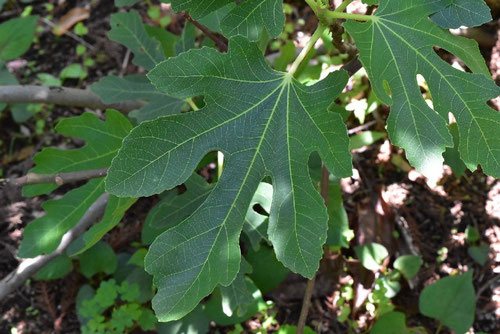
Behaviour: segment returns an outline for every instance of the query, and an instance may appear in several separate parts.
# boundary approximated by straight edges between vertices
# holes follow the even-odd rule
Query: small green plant
[[[84,299],[80,302],[77,311],[82,323],[82,333],[86,334],[97,333],[109,334],[116,333],[128,333],[137,327],[145,331],[152,330],[156,327],[157,320],[153,313],[148,307],[144,307],[140,302],[140,290],[138,284],[130,284],[127,280],[119,284],[113,279],[102,282],[92,297]]]

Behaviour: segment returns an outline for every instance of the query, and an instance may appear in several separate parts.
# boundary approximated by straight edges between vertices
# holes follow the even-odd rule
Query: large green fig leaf
[[[247,209],[260,182],[266,175],[272,178],[274,191],[269,223],[269,238],[275,248],[278,259],[294,271],[311,278],[317,270],[326,236],[328,216],[321,197],[311,181],[308,170],[308,159],[312,152],[319,152],[326,165],[337,176],[347,176],[352,172],[346,129],[339,114],[327,112],[328,107],[343,88],[347,80],[346,72],[336,72],[314,86],[304,86],[288,74],[271,70],[256,45],[241,37],[230,39],[229,54],[222,54],[210,48],[192,50],[163,62],[150,72],[149,77],[159,90],[178,98],[185,98],[203,95],[207,106],[196,112],[165,117],[138,125],[124,141],[122,149],[113,161],[106,182],[108,191],[119,196],[148,196],[162,192],[186,181],[204,155],[217,149],[225,154],[225,166],[220,180],[204,202],[189,218],[160,235],[152,245],[145,261],[147,271],[154,275],[158,293],[152,302],[160,321],[176,320],[190,311],[219,284],[226,286],[232,282],[239,270],[240,261],[239,238]]]
[[[283,0],[247,0],[236,5],[221,19],[220,26],[222,33],[228,37],[232,37],[238,35],[242,35],[253,41],[257,41],[265,30],[271,36],[276,37],[282,32],[285,21],[285,17],[283,11]],[[216,0],[208,2],[204,1],[180,0],[167,1],[172,3],[174,10],[179,11],[185,11],[195,18],[200,19],[230,4],[234,4],[235,0]]]
[[[415,167],[426,175],[433,175],[436,169],[440,169],[443,159],[441,154],[454,143],[447,127],[448,114],[453,113],[457,121],[460,138],[459,151],[462,159],[470,169],[475,169],[479,163],[485,172],[491,175],[500,176],[500,138],[497,134],[500,123],[500,114],[486,105],[486,101],[499,95],[500,90],[489,77],[487,68],[475,42],[461,37],[455,36],[440,28],[430,20],[428,16],[445,8],[450,2],[431,0],[413,1],[381,0],[379,8],[370,22],[349,22],[345,24],[347,31],[353,36],[360,51],[361,60],[366,69],[373,84],[374,91],[383,102],[393,107],[388,121],[388,132],[393,143],[405,149],[407,157]],[[435,46],[443,48],[461,58],[474,73],[462,72],[454,68],[439,57],[434,50]],[[432,95],[433,109],[428,105],[421,95],[417,80],[418,73],[426,79]]]

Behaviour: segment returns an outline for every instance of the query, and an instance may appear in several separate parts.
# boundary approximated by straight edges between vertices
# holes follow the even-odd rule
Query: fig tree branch
[[[87,180],[102,177],[107,174],[107,168],[101,168],[103,169],[86,170],[82,171],[62,173],[52,174],[43,174],[29,173],[24,176],[18,178],[4,179],[0,179],[0,185],[4,184],[19,187],[33,184],[54,183],[60,186],[68,183]]]
[[[59,245],[55,251],[46,255],[40,255],[31,259],[26,259],[21,262],[17,268],[0,281],[0,300],[2,300],[8,295],[16,289],[22,286],[27,279],[33,276],[36,272],[42,268],[52,260],[61,255],[62,255],[72,242],[82,234],[95,222],[103,215],[108,201],[109,195],[105,193],[93,204],[90,207],[75,227],[74,227],[64,234]]]
[[[185,19],[192,23],[192,24],[202,32],[217,45],[218,49],[222,52],[227,52],[228,48],[228,41],[222,36],[220,36],[213,32],[205,26],[192,18],[189,14],[185,13],[183,15]]]
[[[125,112],[129,112],[144,106],[144,103],[139,101],[128,101],[119,103],[111,104],[104,103],[99,96],[89,90],[72,88],[58,87],[51,87],[31,85],[9,85],[5,86],[0,86],[0,102],[9,103],[44,103],[53,104],[71,107],[82,107],[92,109],[106,109],[110,108]]]

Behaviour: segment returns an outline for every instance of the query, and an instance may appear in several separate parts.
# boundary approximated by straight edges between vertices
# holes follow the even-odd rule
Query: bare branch
[[[9,294],[19,287],[23,285],[26,280],[34,275],[39,270],[52,260],[63,254],[70,244],[84,232],[103,215],[109,198],[109,194],[105,193],[93,204],[90,207],[76,226],[64,234],[58,247],[54,252],[46,255],[40,255],[34,258],[23,260],[16,269],[0,281],[0,300],[2,300]]]
[[[18,178],[8,179],[0,179],[0,185],[5,184],[18,187],[34,184],[55,183],[60,186],[68,183],[87,180],[102,177],[107,174],[107,168],[101,168],[103,169],[88,170],[73,172],[62,173],[52,174],[41,174],[29,173],[26,175]]]
[[[304,295],[300,314],[297,326],[297,334],[303,334],[307,320],[308,315],[311,304],[311,301],[315,286],[315,276],[313,278],[307,281],[307,283]],[[324,202],[326,206],[328,206],[329,200],[329,186],[330,182],[329,178],[330,174],[327,168],[323,164],[322,169],[322,173],[320,183],[320,192]]]
[[[185,19],[189,21],[190,22],[201,31],[217,45],[218,49],[222,52],[227,52],[228,48],[228,41],[222,36],[220,36],[214,33],[209,29],[205,26],[192,18],[189,14],[185,13],[184,14]]]
[[[307,320],[308,315],[311,303],[311,300],[313,293],[315,285],[315,277],[313,277],[313,278],[307,281],[306,289],[305,291],[303,300],[300,314],[297,326],[296,334],[303,334]]]
[[[143,107],[144,103],[137,101],[130,101],[113,104],[107,104],[102,101],[99,96],[89,90],[72,88],[58,87],[51,87],[31,85],[8,85],[6,86],[0,86],[0,102],[7,103],[46,103],[72,107],[82,107],[92,109],[105,109],[112,108],[124,112],[128,112]]]
[[[359,59],[357,57],[352,60],[344,65],[343,65],[341,69],[347,71],[350,77],[354,75],[356,73],[362,68],[362,65]]]

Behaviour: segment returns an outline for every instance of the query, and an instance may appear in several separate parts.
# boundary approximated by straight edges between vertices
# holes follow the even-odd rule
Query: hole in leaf
[[[416,79],[420,89],[423,98],[427,104],[431,109],[434,109],[434,104],[432,99],[432,95],[430,91],[429,86],[427,82],[424,77],[420,74],[417,74]]]
[[[217,157],[218,151],[212,151],[205,155],[198,164],[196,171],[201,176],[210,183],[217,179]]]
[[[467,66],[466,62],[454,54],[450,52],[445,49],[438,47],[434,47],[433,49],[436,54],[442,59],[449,64],[458,70],[465,72],[472,72],[468,66]]]
[[[258,203],[257,203],[253,205],[252,209],[257,213],[264,216],[269,216],[269,213]]]

